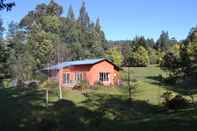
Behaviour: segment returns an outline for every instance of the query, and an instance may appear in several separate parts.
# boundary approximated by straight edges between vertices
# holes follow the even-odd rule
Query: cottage
[[[110,61],[104,58],[100,58],[102,59],[90,59],[75,61],[70,61],[62,63],[55,65],[50,66],[49,68],[45,68],[43,71],[46,73],[48,72],[50,79],[55,79],[59,81],[62,87],[72,87],[74,86],[81,81],[86,81],[92,86],[99,82],[106,86],[119,84],[118,83],[119,79],[119,67]]]

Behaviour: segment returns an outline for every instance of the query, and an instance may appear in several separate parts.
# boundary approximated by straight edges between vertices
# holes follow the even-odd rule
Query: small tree
[[[143,67],[148,66],[149,62],[149,55],[147,50],[142,46],[135,47],[135,45],[130,52],[131,52],[129,58],[130,56],[129,61],[130,65],[137,67]]]
[[[179,60],[178,59],[173,53],[169,52],[170,53],[165,53],[167,54],[163,57],[162,64],[161,62],[160,67],[164,70],[168,71],[169,72],[169,76],[172,77],[176,77],[179,71]]]
[[[56,81],[50,80],[49,79],[45,81],[39,86],[47,92],[45,92],[46,96],[45,94],[46,102],[46,107],[48,107],[49,97],[49,91],[53,89],[57,88],[58,84]]]
[[[121,49],[116,48],[112,48],[108,50],[107,50],[105,54],[106,57],[112,61],[114,61],[112,62],[119,66],[121,66],[123,61],[123,56],[120,50]]]
[[[129,67],[127,68],[128,78],[127,80],[128,84],[128,100],[131,101],[132,101],[132,95],[136,88],[137,88],[137,83],[136,85],[137,80],[135,79],[131,79],[131,72]]]
[[[86,96],[87,95],[87,91],[86,91],[90,85],[89,85],[88,81],[84,80],[83,80],[79,82],[81,83],[80,84],[81,92]]]

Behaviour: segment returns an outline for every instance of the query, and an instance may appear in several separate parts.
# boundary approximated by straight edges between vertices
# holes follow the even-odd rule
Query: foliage
[[[16,81],[20,81],[24,82],[26,80],[31,80],[33,77],[34,71],[33,73],[34,67],[34,60],[30,54],[28,53],[30,52],[26,52],[23,54],[17,54],[17,57],[14,56],[14,54],[11,55],[9,59],[10,68],[12,72],[12,78],[18,80]]]
[[[75,20],[75,16],[72,6],[70,5],[67,13],[67,17],[69,20],[74,22]]]
[[[173,53],[167,53],[164,58],[162,64],[161,64],[164,68],[165,69],[169,71],[170,75],[168,79],[175,81],[179,80],[179,79],[184,82],[190,81],[196,81],[196,70],[195,72],[196,66],[196,61],[197,41],[197,37],[196,33],[194,29],[192,29],[192,30],[189,34],[186,40],[183,41],[181,45],[176,44],[176,51]]]
[[[189,106],[189,101],[182,96],[180,95],[176,95],[174,98],[173,97],[169,103],[169,108],[172,109],[180,109],[185,108]]]
[[[105,42],[106,42],[105,37],[100,25],[99,19],[97,19],[96,24],[90,20],[84,1],[81,7],[80,12],[78,19],[76,19],[71,5],[68,11],[67,17],[61,17],[60,15],[62,14],[63,8],[52,0],[49,4],[41,4],[37,5],[36,9],[30,12],[21,20],[20,25],[25,28],[28,33],[28,42],[32,51],[33,56],[37,63],[38,68],[42,67],[47,64],[47,62],[51,64],[57,61],[55,57],[55,53],[53,49],[55,49],[59,43],[62,43],[62,49],[67,49],[63,52],[62,56],[62,61],[67,60],[72,60],[86,58],[99,57],[103,56],[104,52]],[[52,58],[48,58],[49,60],[48,62],[44,56],[52,56]],[[38,50],[33,49],[38,47]]]
[[[58,43],[56,37],[57,39],[57,35],[56,35],[52,33],[48,33],[43,31],[37,32],[38,31],[34,32],[29,38],[29,42],[28,40],[29,47],[31,52],[30,52],[35,59],[36,63],[37,63],[37,67],[44,67],[45,64],[45,67],[47,63],[50,62],[51,62],[51,58],[54,58],[55,52],[55,44],[57,44]]]
[[[9,78],[10,77],[10,73],[8,67],[8,63],[9,51],[5,44],[1,41],[0,42],[0,71],[1,69],[0,76],[0,87],[3,81],[3,79]]]
[[[115,48],[111,48],[106,51],[105,56],[106,58],[110,60],[117,65],[120,66],[122,65],[123,57],[121,52],[120,49],[113,47]]]
[[[10,78],[10,72],[8,66],[9,66],[8,59],[8,58],[10,54],[10,50],[7,44],[4,40],[3,38],[3,34],[5,29],[3,26],[3,22],[1,18],[0,21],[0,86],[3,86],[3,80],[9,78]]]
[[[180,95],[177,95],[173,96],[172,92],[166,91],[168,92],[163,93],[162,97],[164,100],[163,102],[164,106],[168,108],[169,109],[181,109],[189,106],[189,101],[187,99]]]
[[[162,57],[162,52],[158,51],[157,50],[153,48],[150,48],[148,49],[149,53],[149,57],[151,66],[153,64],[160,64]]]
[[[90,89],[90,86],[88,82],[89,81],[83,80],[81,81],[76,85],[75,86],[73,89],[75,89],[79,90],[83,93],[85,94],[83,95],[86,95],[86,91],[89,87]]]
[[[136,66],[141,67],[148,66],[149,62],[149,60],[148,51],[142,46],[138,46],[140,47],[133,47],[129,57],[129,61],[130,65],[135,66],[133,67],[138,67]]]
[[[88,30],[90,25],[90,19],[87,11],[86,10],[85,2],[83,2],[81,7],[80,10],[80,14],[78,20],[78,24],[79,22],[82,26],[83,31],[84,30]]]
[[[0,3],[0,10],[2,10],[7,9],[5,10],[10,11],[11,10],[14,5],[15,7],[15,2],[7,2],[5,3],[6,0],[1,0]]]
[[[164,105],[168,104],[173,97],[173,93],[169,91],[164,92],[161,96],[161,98],[165,99],[164,100],[163,103]]]
[[[8,58],[8,67],[11,73],[11,78],[16,80],[23,85],[19,85],[20,87],[23,86],[24,81],[27,80],[32,80],[34,72],[33,72],[35,68],[35,64],[34,59],[29,50],[26,41],[26,36],[24,32],[18,27],[17,23],[11,22],[9,25],[7,37],[9,50],[10,50]]]
[[[169,36],[168,32],[162,31],[160,36],[156,43],[156,48],[162,50],[160,51],[165,51],[165,52],[169,51],[171,47],[175,44],[177,44],[177,42],[175,38],[169,38]]]
[[[170,52],[166,54],[165,55],[163,58],[163,60],[161,64],[160,65],[162,69],[163,67],[164,71],[166,69],[173,73],[173,75],[177,73],[177,70],[179,66],[179,63],[178,58],[172,53]]]
[[[54,89],[58,87],[58,82],[54,80],[47,80],[43,81],[40,85],[40,88],[45,89],[49,89],[50,90]]]

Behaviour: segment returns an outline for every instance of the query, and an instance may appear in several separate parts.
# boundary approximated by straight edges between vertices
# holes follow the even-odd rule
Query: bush
[[[186,108],[187,107],[189,106],[189,101],[187,99],[180,95],[173,96],[173,93],[168,91],[166,92],[161,96],[164,100],[163,102],[164,106],[168,108],[169,109],[173,109],[173,110]]]
[[[84,91],[84,90],[89,88],[90,86],[88,82],[89,81],[83,80],[81,81],[72,88],[74,89]]]
[[[40,87],[44,89],[53,89],[58,87],[58,82],[54,80],[48,80],[44,81],[43,83],[41,83]]]
[[[172,92],[166,91],[168,92],[162,93],[164,94],[160,97],[164,99],[164,100],[163,104],[166,105],[167,105],[172,98],[173,96]]]
[[[95,88],[100,87],[104,86],[104,84],[100,81],[98,81],[96,82],[94,87],[97,87]]]
[[[13,86],[12,82],[13,81],[9,79],[5,79],[5,81],[4,79],[2,85],[0,85],[1,86],[5,88],[8,88]],[[0,88],[1,88],[1,87],[0,86]]]
[[[181,64],[180,66],[180,61],[178,57],[174,54],[170,52],[168,54],[167,52],[163,58],[163,60],[160,65],[161,69],[162,69],[168,72],[169,74],[169,79],[165,82],[172,84],[170,83],[174,84],[174,82],[176,82],[180,74],[181,69],[180,68]]]
[[[169,106],[168,104],[169,107],[167,108],[172,109],[181,109],[185,108],[189,106],[189,101],[182,96],[181,95],[177,95],[169,101]]]
[[[155,49],[150,48],[149,51],[150,64],[160,64],[160,52],[155,50]]]
[[[149,65],[149,55],[147,49],[146,49],[142,46],[138,46],[140,47],[133,48],[131,53],[129,57],[129,64],[130,66],[139,67],[145,67]]]

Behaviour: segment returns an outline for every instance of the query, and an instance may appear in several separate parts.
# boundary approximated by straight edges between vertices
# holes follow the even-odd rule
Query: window
[[[65,73],[64,76],[64,83],[70,83],[70,74],[69,73]]]
[[[83,80],[83,73],[81,72],[76,72],[75,75],[75,79],[76,81],[80,81]]]
[[[99,80],[102,81],[109,81],[109,73],[104,72],[100,72],[99,75]]]

